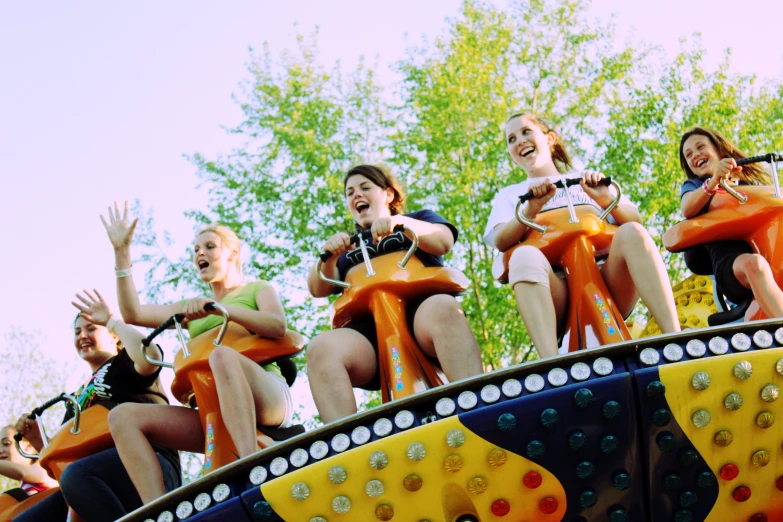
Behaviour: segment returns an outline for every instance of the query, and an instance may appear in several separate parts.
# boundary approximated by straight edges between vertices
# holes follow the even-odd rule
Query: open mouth
[[[197,264],[199,268],[199,270],[203,270],[209,267],[209,263],[205,260],[199,260]]]
[[[695,165],[698,168],[700,168],[707,164],[708,159],[703,159],[698,161],[697,161]]]
[[[367,203],[362,201],[355,204],[355,208],[356,210],[359,215],[363,215],[370,207],[371,206]]]
[[[523,149],[520,154],[521,157],[527,157],[532,154],[535,150],[535,147],[528,147],[530,148]]]
[[[91,350],[95,346],[91,343],[84,343],[79,346],[80,351],[87,351]]]

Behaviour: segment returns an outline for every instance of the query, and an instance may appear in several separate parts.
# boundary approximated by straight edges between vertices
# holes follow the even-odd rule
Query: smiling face
[[[357,174],[347,178],[345,185],[345,193],[346,201],[353,219],[362,229],[370,227],[375,220],[380,217],[387,217],[391,215],[389,207],[394,198],[394,190],[390,188],[384,189],[374,183],[363,175]]]
[[[0,461],[13,462],[17,464],[25,464],[26,462],[24,458],[18,453],[15,446],[15,442],[13,438],[16,432],[11,426],[7,426],[0,430]]]
[[[74,343],[79,357],[93,366],[101,364],[110,358],[117,354],[117,346],[118,340],[106,327],[93,324],[80,316],[76,320],[74,326]]]
[[[551,147],[556,141],[556,136],[553,132],[545,133],[539,125],[531,120],[527,115],[511,118],[506,127],[507,149],[514,163],[524,169],[529,173],[532,169],[541,168],[553,162],[552,158]]]
[[[682,143],[681,154],[691,171],[695,176],[700,178],[706,175],[713,175],[721,158],[721,156],[717,148],[708,137],[700,134],[693,134]]]
[[[238,257],[238,253],[227,246],[221,235],[211,231],[205,231],[197,236],[194,246],[194,260],[200,279],[205,282],[212,283],[225,280],[228,275],[230,270],[236,267]]]

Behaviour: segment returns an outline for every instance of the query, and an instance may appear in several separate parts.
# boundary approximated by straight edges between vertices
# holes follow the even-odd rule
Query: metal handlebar
[[[767,162],[771,164],[773,185],[775,190],[774,195],[775,198],[781,198],[781,190],[777,170],[777,161],[783,161],[783,155],[772,153],[737,159],[736,162],[737,166],[741,166],[761,162]],[[721,178],[719,182],[720,186],[728,193],[734,197],[742,204],[748,202],[748,196],[731,187],[725,182],[725,178]]]
[[[402,225],[398,225],[393,229],[396,231],[408,232],[411,237],[412,244],[398,265],[401,269],[405,269],[408,263],[415,253],[419,245],[419,239],[416,233],[411,229]],[[319,253],[319,259],[316,265],[316,271],[320,279],[329,284],[345,289],[350,288],[350,283],[343,281],[330,278],[324,275],[321,269],[323,264],[333,256],[330,252]],[[352,243],[357,242],[362,252],[363,259],[367,268],[367,277],[373,277],[375,273],[370,262],[369,253],[361,234],[355,234],[351,239]]]
[[[229,313],[224,306],[216,302],[212,302],[206,304],[203,308],[207,311],[217,310],[223,315],[224,319],[217,337],[213,341],[214,346],[222,346],[222,340],[227,330],[230,319]],[[183,350],[185,358],[189,356],[190,354],[185,343],[183,341]],[[181,335],[181,340],[185,340],[184,339]]]
[[[73,425],[70,430],[72,434],[76,435],[80,433],[80,426],[81,407],[78,401],[73,395],[63,393],[58,396],[48,401],[42,405],[32,410],[29,417],[32,421],[40,417],[42,413],[54,405],[66,401],[72,403],[74,414],[74,420]],[[19,432],[14,435],[17,450],[21,456],[30,459],[38,459],[40,455],[28,453],[21,449],[20,443],[23,437]],[[49,447],[50,441],[42,422],[36,422],[41,436],[44,448]]]
[[[728,185],[725,178],[720,178],[719,184],[726,192],[737,199],[741,204],[745,204],[748,200],[748,196],[740,192]]]

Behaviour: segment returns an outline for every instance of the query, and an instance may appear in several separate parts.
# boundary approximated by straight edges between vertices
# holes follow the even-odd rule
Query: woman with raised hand
[[[74,341],[78,356],[90,366],[91,376],[74,395],[83,411],[98,403],[109,408],[127,403],[167,404],[167,398],[158,378],[160,369],[146,362],[140,350],[142,334],[112,314],[109,308],[98,292],[85,291],[85,295],[77,295],[78,302],[71,303],[81,311],[74,322]],[[60,492],[48,497],[16,518],[15,522],[64,521],[67,516],[68,506],[87,522],[106,522],[113,521],[140,507],[142,502],[122,464],[116,448],[111,448],[71,463],[60,476]],[[180,466],[178,453],[163,445],[154,447],[153,458],[158,468],[163,470],[165,491],[171,491],[180,485]],[[35,421],[24,415],[17,424],[17,429],[38,452],[44,447]],[[68,407],[63,422],[70,420],[74,414],[72,408]],[[151,355],[161,357],[156,347]]]
[[[16,448],[14,436],[17,432],[14,427],[9,425],[0,429],[0,475],[20,482],[19,488],[23,491],[25,495],[30,496],[57,485],[57,483],[49,477],[44,469],[34,460],[30,460],[21,456]]]
[[[739,185],[772,185],[772,178],[758,163],[737,167],[736,160],[747,156],[719,133],[710,129],[696,127],[684,133],[680,141],[679,154],[681,167],[687,178],[681,188],[681,209],[685,218],[692,218],[709,212],[712,197],[722,189],[719,185],[721,179],[736,180]],[[775,281],[769,263],[763,256],[756,254],[746,241],[715,241],[704,244],[719,291],[733,303],[739,303],[753,297],[768,318],[783,317],[783,293]]]
[[[211,286],[212,298],[194,298],[174,304],[141,304],[132,278],[130,246],[137,220],[129,221],[127,201],[123,212],[116,206],[109,209],[109,221],[102,219],[115,252],[118,299],[123,317],[128,323],[153,328],[178,313],[184,314],[191,339],[223,323],[218,311],[208,312],[203,309],[207,303],[219,302],[228,310],[232,321],[263,337],[281,340],[285,335],[287,327],[282,304],[273,286],[265,281],[244,282],[240,254],[240,243],[235,233],[227,227],[219,225],[207,226],[196,235],[193,246],[193,262],[201,280]],[[210,351],[209,362],[216,384],[222,418],[237,450],[239,459],[259,451],[256,426],[285,427],[290,423],[293,409],[290,391],[277,364],[259,365],[227,346],[220,346]],[[203,452],[205,436],[198,411],[187,407],[126,405],[112,411],[109,420],[112,434],[125,466],[145,504],[152,501],[165,493],[160,467],[156,465],[152,445],[156,443],[192,452]],[[267,446],[273,443],[267,437]]]
[[[572,167],[570,158],[559,135],[539,117],[531,114],[516,114],[507,121],[505,132],[508,152],[513,162],[527,173],[526,181],[505,187],[495,196],[485,231],[485,243],[503,252],[518,244],[528,229],[516,219],[515,211],[519,196],[532,191],[535,197],[526,203],[523,212],[532,221],[540,212],[567,206],[564,189],[557,189],[552,183],[571,178],[581,178],[581,184],[570,187],[569,194],[575,203],[595,206],[602,211],[611,203],[615,196],[608,187],[597,184],[605,175],[597,172],[568,172]],[[627,318],[640,298],[648,306],[663,332],[678,332],[680,328],[667,271],[655,243],[642,225],[639,211],[627,198],[623,198],[610,216],[619,227],[607,252],[596,252],[596,257],[602,261],[601,274],[620,312]],[[568,286],[563,274],[556,271],[541,251],[534,246],[523,246],[516,249],[509,262],[509,284],[513,289],[520,314],[540,357],[550,357],[558,354],[558,334],[565,326],[569,295]]]
[[[353,386],[375,391],[380,388],[378,357],[378,345],[374,320],[370,317],[352,321],[347,326],[321,333],[309,343],[307,351],[307,369],[312,393],[322,421],[328,423],[357,412]],[[419,237],[419,247],[415,254],[426,266],[443,266],[442,256],[450,251],[458,235],[456,228],[435,212],[426,209],[403,214],[405,195],[395,177],[383,168],[371,165],[360,165],[350,169],[344,178],[344,198],[359,231],[370,230],[379,252],[386,252],[383,239],[392,235],[395,226],[402,225],[413,230]],[[482,373],[479,348],[460,305],[452,295],[434,295],[416,303],[409,303],[407,313],[408,325],[418,345],[426,355],[437,358],[445,374],[451,382]],[[337,233],[325,243],[323,250],[334,255],[321,268],[328,278],[344,280],[349,268],[363,261],[353,252],[348,233]],[[313,297],[327,297],[337,289],[320,279],[314,266],[308,277],[308,287]],[[411,243],[407,238],[395,250],[410,248]],[[401,243],[391,237],[391,243]]]

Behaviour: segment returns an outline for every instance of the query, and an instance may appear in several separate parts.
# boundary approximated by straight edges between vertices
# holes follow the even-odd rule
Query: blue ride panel
[[[261,492],[260,486],[252,486],[249,490],[244,492],[240,497],[246,511],[254,522],[285,522],[274,510],[266,500]]]
[[[196,522],[223,522],[227,521],[238,522],[252,522],[252,518],[249,517],[242,502],[239,497],[235,497],[220,503],[216,504],[204,511],[196,514],[186,520]]]

